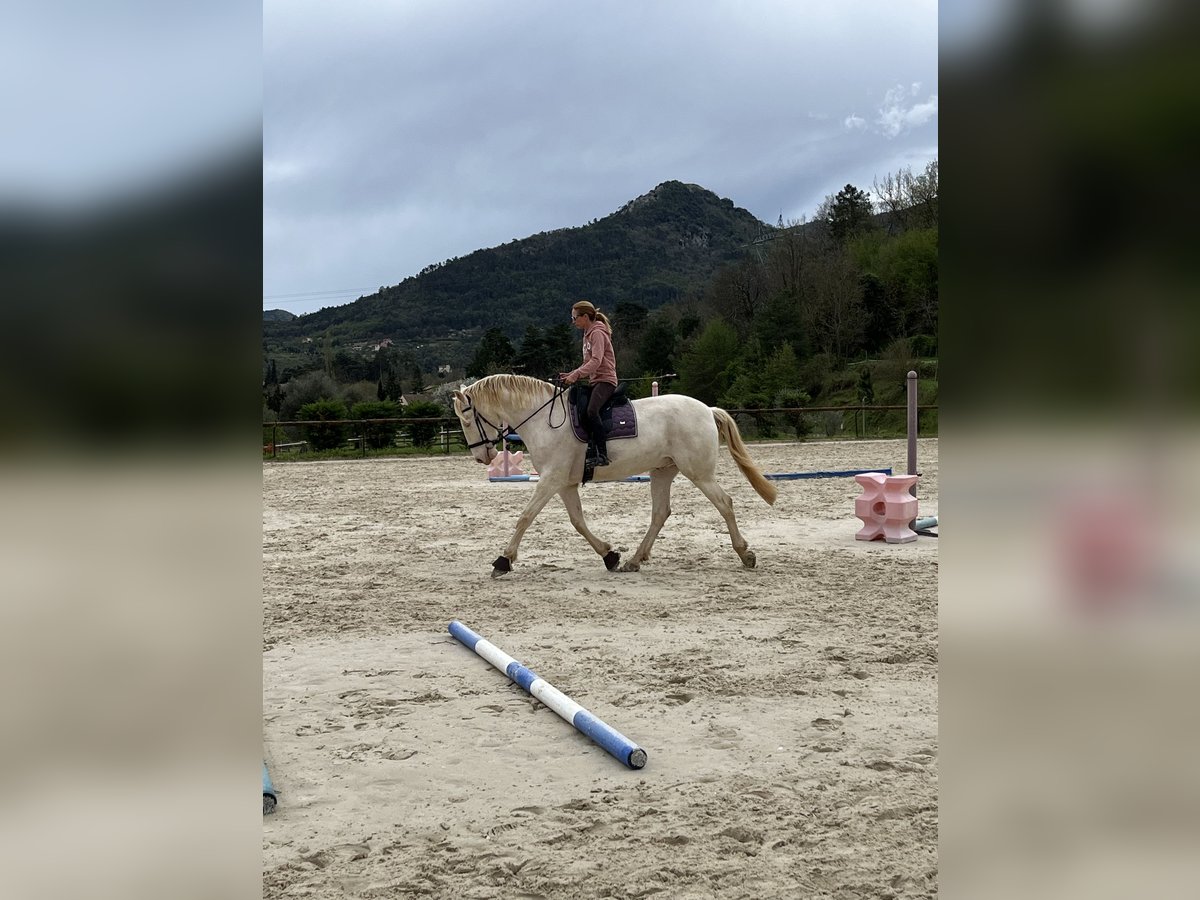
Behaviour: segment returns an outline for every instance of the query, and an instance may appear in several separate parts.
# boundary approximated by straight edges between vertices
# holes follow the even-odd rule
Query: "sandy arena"
[[[280,798],[277,813],[264,818],[263,897],[594,898],[930,898],[937,893],[937,539],[899,545],[856,541],[852,500],[862,492],[852,477],[781,481],[774,508],[755,495],[722,447],[719,475],[759,565],[743,570],[716,509],[683,477],[675,481],[671,516],[640,573],[609,573],[553,499],[526,534],[513,573],[498,580],[489,575],[534,484],[487,482],[484,468],[466,456],[264,464],[264,755]],[[630,771],[446,633],[451,619],[460,620],[647,750],[647,767]],[[904,440],[750,445],[761,470],[770,473],[891,467],[906,470]],[[650,523],[648,484],[585,485],[580,492],[592,531],[629,556]],[[920,441],[920,515],[938,515],[938,441]]]

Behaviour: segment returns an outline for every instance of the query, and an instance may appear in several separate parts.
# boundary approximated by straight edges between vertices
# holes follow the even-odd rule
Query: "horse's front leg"
[[[561,488],[559,484],[547,480],[543,477],[539,482],[532,497],[520,515],[514,532],[503,554],[493,564],[492,577],[498,577],[511,571],[512,565],[517,559],[519,545],[523,535],[544,506]]]
[[[577,484],[571,484],[562,490],[559,495],[567,511],[570,521],[577,531],[603,559],[607,569],[614,570],[620,562],[620,553],[614,550],[611,545],[598,539],[589,529],[584,517]]]

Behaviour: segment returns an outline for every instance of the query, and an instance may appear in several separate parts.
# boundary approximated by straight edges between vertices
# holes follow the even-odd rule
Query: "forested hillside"
[[[652,309],[702,287],[720,265],[732,259],[768,227],[744,210],[698,186],[672,181],[661,185],[609,215],[582,226],[545,232],[429,266],[417,275],[350,304],[329,308],[287,321],[264,321],[264,347],[268,354],[300,350],[298,343],[306,337],[337,347],[389,339],[398,351],[408,351],[422,366],[466,365],[487,328],[498,327],[511,339],[518,339],[529,325],[560,319],[573,297],[587,297],[604,309],[629,300]]]
[[[571,300],[587,297],[612,318],[620,373],[636,395],[648,394],[650,379],[659,375],[664,387],[732,408],[900,402],[906,370],[919,369],[923,404],[936,402],[938,299],[938,175],[936,159],[920,175],[904,169],[873,184],[874,199],[863,189],[849,184],[823,202],[810,221],[767,224],[699,186],[668,181],[609,215],[584,226],[544,233],[431,266],[418,275],[349,305],[282,321],[264,322],[265,395],[268,408],[282,416],[313,399],[384,400],[423,389],[447,370],[454,379],[510,370],[545,378],[578,364],[578,336],[566,319]]]

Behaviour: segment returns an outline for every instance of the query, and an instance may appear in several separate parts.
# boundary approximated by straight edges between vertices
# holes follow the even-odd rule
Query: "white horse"
[[[608,441],[610,465],[594,470],[595,481],[615,481],[649,470],[652,505],[650,528],[622,571],[636,571],[649,556],[652,545],[670,513],[671,481],[682,471],[718,509],[727,524],[733,547],[745,567],[753,568],[757,559],[738,530],[731,498],[715,479],[720,438],[724,439],[735,462],[758,494],[769,504],[774,504],[777,491],[751,459],[732,416],[684,395],[665,395],[633,401],[637,418],[637,437]],[[496,445],[507,435],[518,431],[540,476],[534,494],[519,517],[515,530],[502,555],[493,563],[493,578],[509,572],[516,561],[521,538],[547,502],[556,494],[561,497],[573,526],[613,571],[620,561],[620,554],[588,530],[578,492],[583,474],[584,445],[573,435],[565,391],[554,384],[525,376],[502,374],[489,376],[454,394],[453,406],[475,461],[487,465],[497,456]]]

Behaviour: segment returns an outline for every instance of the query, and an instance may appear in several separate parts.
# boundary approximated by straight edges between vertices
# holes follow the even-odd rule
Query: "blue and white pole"
[[[645,766],[648,756],[643,749],[558,690],[542,678],[460,622],[455,619],[447,628],[456,639],[502,672],[510,679],[608,752],[630,768],[639,769]]]
[[[263,810],[263,814],[266,815],[274,812],[277,804],[277,795],[271,781],[265,761],[263,761],[262,768]]]

